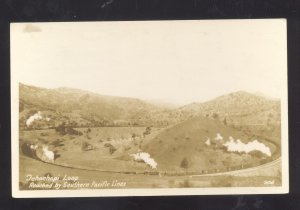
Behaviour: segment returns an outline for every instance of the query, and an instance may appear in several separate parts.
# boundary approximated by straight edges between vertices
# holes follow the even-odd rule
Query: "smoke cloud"
[[[248,153],[254,151],[259,151],[268,156],[271,156],[271,151],[269,147],[262,143],[257,140],[249,141],[251,142],[246,143],[240,142],[242,141],[238,139],[235,141],[233,137],[230,136],[228,141],[222,145],[226,147],[227,147],[227,151],[230,152],[237,152],[241,153],[243,152]]]
[[[140,161],[144,162],[148,165],[153,169],[156,169],[158,164],[157,164],[153,158],[151,158],[149,153],[143,152],[139,152],[135,154],[133,154],[129,155],[133,157],[135,161]]]
[[[38,111],[38,112],[31,116],[26,120],[26,124],[28,128],[35,120],[42,120],[43,118],[40,111]]]
[[[220,133],[217,133],[217,137],[216,135],[215,140],[219,141],[223,140],[223,138]]]
[[[209,146],[211,145],[210,139],[208,137],[207,140],[205,142],[206,145]]]

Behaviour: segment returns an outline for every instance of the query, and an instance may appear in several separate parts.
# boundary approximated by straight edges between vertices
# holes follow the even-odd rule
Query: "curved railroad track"
[[[275,170],[281,168],[281,157],[279,157],[279,158],[270,162],[257,166],[249,168],[236,170],[224,172],[220,172],[211,174],[204,174],[196,175],[192,175],[192,177],[203,176],[211,176],[226,175],[231,176],[229,175],[236,176],[250,176],[248,175],[253,174],[260,173],[258,174],[269,173],[269,174],[273,173],[274,170],[275,174],[277,171]]]
[[[249,168],[235,170],[222,172],[206,173],[193,174],[185,173],[177,174],[176,172],[172,173],[169,173],[165,171],[138,171],[140,172],[134,171],[117,171],[103,170],[95,168],[84,167],[76,166],[72,166],[67,164],[46,162],[40,159],[36,159],[38,160],[47,164],[48,164],[60,167],[87,171],[93,171],[109,173],[133,174],[157,175],[166,175],[164,176],[173,175],[189,175],[190,177],[207,176],[217,176],[221,175],[234,176],[246,176],[267,174],[271,175],[277,173],[278,169],[281,169],[281,157],[279,157],[279,158],[267,163],[257,166]]]

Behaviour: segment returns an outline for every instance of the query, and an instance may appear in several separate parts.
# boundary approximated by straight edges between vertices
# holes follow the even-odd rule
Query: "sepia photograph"
[[[11,66],[12,192],[14,197],[57,197],[177,195],[246,194],[281,194],[289,192],[288,163],[287,59],[286,19],[253,19],[249,20],[189,20],[165,21],[60,22],[12,23],[10,27]]]

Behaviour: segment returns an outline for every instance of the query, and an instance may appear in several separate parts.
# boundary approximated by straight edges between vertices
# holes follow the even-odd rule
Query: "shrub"
[[[151,132],[151,127],[146,127],[145,131],[143,133],[144,136],[149,135]]]
[[[109,149],[110,154],[112,154],[117,150],[113,145],[109,143],[106,143],[105,142],[104,147],[108,147]]]
[[[49,134],[43,132],[39,135],[44,136],[49,136]]]
[[[64,122],[55,128],[56,132],[57,132],[62,135],[67,135],[65,134],[74,135],[81,135],[79,136],[83,135],[82,132],[76,130],[69,126],[66,126],[65,122]]]
[[[57,132],[62,135],[65,135],[66,133],[66,131],[65,122],[64,122],[55,128],[56,132]]]
[[[226,118],[224,118],[223,123],[225,125],[227,125],[227,121]]]
[[[58,139],[54,141],[50,144],[56,147],[64,146],[64,143],[63,145],[62,140]]]
[[[66,129],[66,133],[70,135],[79,135],[79,136],[83,135],[83,133],[74,129],[71,127],[67,127]]]
[[[81,148],[84,152],[85,151],[92,150],[93,149],[92,145],[86,142],[83,142]]]
[[[187,159],[188,158],[185,158],[181,161],[180,166],[182,168],[187,169],[189,167],[189,163]]]
[[[117,149],[116,148],[112,146],[112,147],[109,148],[110,154],[113,154]]]
[[[104,147],[108,147],[113,146],[109,143],[105,143],[104,146]]]
[[[219,115],[217,113],[213,113],[212,117],[214,118],[212,119],[219,119]]]

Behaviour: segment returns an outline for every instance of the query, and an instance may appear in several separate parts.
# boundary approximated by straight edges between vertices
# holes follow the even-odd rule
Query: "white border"
[[[282,186],[278,187],[241,187],[219,188],[189,188],[139,189],[108,189],[78,190],[47,190],[25,191],[19,191],[19,128],[18,124],[19,120],[19,79],[17,75],[18,72],[15,72],[13,60],[11,56],[11,139],[11,146],[12,182],[12,196],[16,198],[26,198],[59,197],[99,197],[122,196],[151,196],[184,195],[217,195],[240,194],[284,194],[289,192],[289,183],[288,150],[288,108],[287,87],[287,72],[285,77],[281,79],[285,85],[283,89],[281,100],[281,130],[282,166]],[[264,21],[281,21],[286,32],[286,20],[284,19],[273,19]],[[284,55],[285,55],[286,63],[286,67],[285,71],[287,71],[287,49]],[[12,49],[14,44],[11,40],[11,55],[13,54]],[[13,32],[12,27],[15,23],[11,23],[11,36]],[[221,21],[219,20],[202,20],[205,21]],[[234,20],[221,20],[224,21],[236,21]],[[128,21],[124,21],[123,24],[127,22]],[[285,34],[285,41],[286,39],[286,33]],[[190,22],[188,19],[186,22]]]

